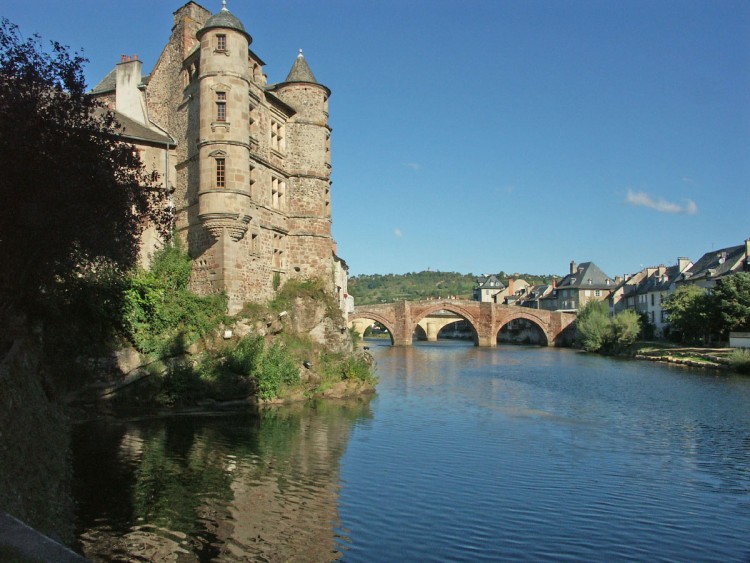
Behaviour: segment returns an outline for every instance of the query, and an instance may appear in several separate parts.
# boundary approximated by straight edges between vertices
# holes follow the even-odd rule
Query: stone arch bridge
[[[464,320],[468,322],[474,333],[474,341],[476,346],[491,347],[496,346],[498,334],[503,327],[515,319],[524,319],[536,325],[546,337],[546,346],[559,346],[572,340],[572,325],[576,318],[574,313],[551,311],[467,300],[428,300],[424,301],[404,301],[386,304],[358,306],[348,316],[349,325],[363,335],[366,328],[377,321],[390,332],[392,345],[411,345],[414,332],[418,326],[424,330],[428,341],[436,340],[440,329],[456,321]]]

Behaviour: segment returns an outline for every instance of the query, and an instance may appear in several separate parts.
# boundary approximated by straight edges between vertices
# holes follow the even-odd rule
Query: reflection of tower
[[[198,141],[199,167],[198,218],[215,242],[212,249],[215,268],[212,282],[215,289],[225,291],[232,301],[241,295],[243,246],[240,242],[245,236],[253,216],[249,176],[249,147],[247,129],[249,100],[248,47],[252,39],[239,21],[224,7],[220,12],[211,17],[197,34],[200,46],[198,99],[191,102],[199,104],[199,124]],[[236,308],[238,304],[230,303],[231,308]]]

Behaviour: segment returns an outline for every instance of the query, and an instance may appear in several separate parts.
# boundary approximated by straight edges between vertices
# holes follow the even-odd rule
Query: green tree
[[[639,338],[641,331],[641,327],[640,316],[633,310],[628,309],[620,312],[611,320],[608,348],[611,353],[618,353],[627,349],[633,345]]]
[[[118,141],[116,118],[86,94],[83,73],[84,57],[53,41],[50,52],[44,51],[38,35],[22,41],[17,27],[4,18],[0,25],[0,194],[0,313],[21,312],[33,320],[44,316],[50,302],[70,300],[80,278],[109,270],[126,271],[137,261],[139,237],[148,217],[159,226],[166,226],[171,220],[168,192],[158,188],[146,173],[133,147]]]
[[[579,313],[576,323],[579,343],[586,351],[613,354],[622,352],[634,344],[640,335],[640,317],[635,311],[631,310],[622,311],[613,318],[609,314],[609,308],[606,302],[600,301],[591,301],[584,306]]]
[[[593,352],[600,351],[607,343],[609,337],[610,327],[610,323],[609,310],[606,303],[601,301],[590,301],[579,311],[576,323],[579,341],[581,345],[585,350]]]
[[[736,331],[750,331],[750,273],[739,272],[720,279],[714,290],[715,303],[721,320],[723,332]]]
[[[668,313],[670,330],[679,334],[681,340],[685,342],[708,342],[717,327],[717,315],[713,296],[709,294],[701,287],[694,285],[686,285],[680,287],[664,301],[663,309]]]

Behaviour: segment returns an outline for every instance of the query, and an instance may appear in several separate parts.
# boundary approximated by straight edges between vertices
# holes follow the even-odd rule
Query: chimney
[[[140,123],[145,124],[146,120],[142,97],[139,87],[142,76],[142,63],[137,58],[137,56],[133,57],[122,55],[121,62],[116,65],[116,84],[115,107],[118,112]]]
[[[691,266],[691,261],[688,259],[690,258],[682,257],[678,257],[677,262],[679,273],[681,273]]]
[[[552,286],[554,290],[557,286],[557,281],[556,276],[553,276]]]
[[[659,278],[663,277],[666,273],[666,266],[662,264],[661,263],[658,267],[657,274]]]
[[[575,261],[574,260],[570,262],[570,274],[575,274],[577,271],[577,265]]]
[[[513,294],[514,296],[514,280],[513,278],[509,278],[508,281],[508,295],[512,296]]]

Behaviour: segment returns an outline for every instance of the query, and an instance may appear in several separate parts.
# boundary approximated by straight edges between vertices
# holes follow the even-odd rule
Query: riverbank
[[[723,370],[733,370],[732,359],[733,349],[729,348],[687,347],[663,342],[641,342],[636,344],[631,354],[635,359],[701,368]]]

